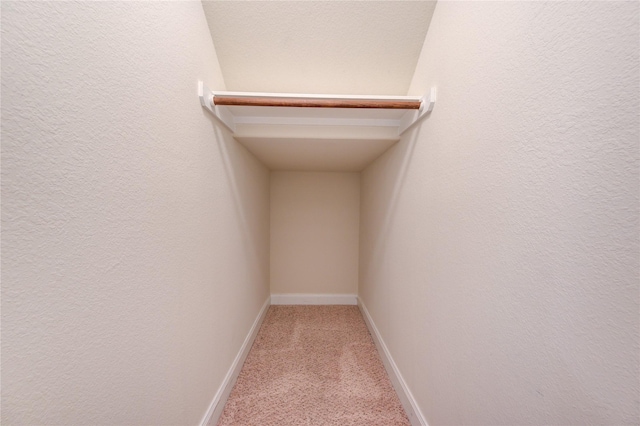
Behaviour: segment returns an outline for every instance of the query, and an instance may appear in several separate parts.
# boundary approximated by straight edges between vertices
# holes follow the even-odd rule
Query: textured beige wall
[[[358,282],[359,205],[360,173],[300,172],[271,172],[271,293],[356,294]]]
[[[2,2],[2,424],[167,424],[199,424],[268,294],[269,172],[202,110],[197,97],[197,79],[202,79],[212,88],[225,89],[200,2]]]
[[[638,181],[639,99],[638,2],[438,2],[409,94],[417,95],[436,85],[439,95],[433,113],[362,174],[362,193],[360,294],[430,425],[549,424],[635,424],[639,423],[639,240]]]

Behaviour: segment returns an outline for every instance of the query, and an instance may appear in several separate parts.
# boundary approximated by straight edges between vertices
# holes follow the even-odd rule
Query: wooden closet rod
[[[219,95],[213,95],[213,105],[230,106],[255,106],[278,107],[294,107],[317,108],[355,108],[378,109],[411,109],[416,110],[420,109],[421,101],[417,100],[402,101],[392,100],[368,100],[346,99],[277,98],[265,97],[239,97]]]

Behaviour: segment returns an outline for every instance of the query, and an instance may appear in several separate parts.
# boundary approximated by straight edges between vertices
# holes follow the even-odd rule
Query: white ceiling
[[[228,91],[358,95],[406,95],[420,54],[436,2],[431,0],[397,1],[280,1],[274,0],[250,1],[202,0],[203,6]],[[373,137],[362,129],[361,135],[325,134],[317,129],[304,133],[303,125],[296,129],[279,129],[254,126],[250,131],[238,132],[236,139],[242,143],[270,168],[276,170],[359,171],[397,141],[397,137]]]
[[[406,95],[416,66],[436,1],[227,1],[203,0],[203,5],[228,91],[392,95]]]

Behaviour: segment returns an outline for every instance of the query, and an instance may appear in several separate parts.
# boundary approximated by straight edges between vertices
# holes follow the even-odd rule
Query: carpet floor
[[[360,312],[356,306],[271,306],[219,419],[218,426],[243,425],[279,426],[287,425],[410,425],[408,419],[386,373]]]

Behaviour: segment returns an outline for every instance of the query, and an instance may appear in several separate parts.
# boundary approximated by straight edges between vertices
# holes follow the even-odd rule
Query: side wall
[[[197,80],[202,79],[212,88],[225,89],[200,2],[2,2],[2,424],[199,424],[268,295],[269,172],[233,139],[198,105]]]
[[[360,173],[304,172],[271,172],[271,294],[297,293],[326,294],[356,294],[358,282],[359,232],[359,203]]]
[[[360,295],[430,425],[445,424],[635,424],[639,422],[639,240],[638,205],[639,157],[639,23],[638,2],[438,2],[409,94],[419,95],[436,85],[439,97],[432,115],[362,173],[362,193]]]

